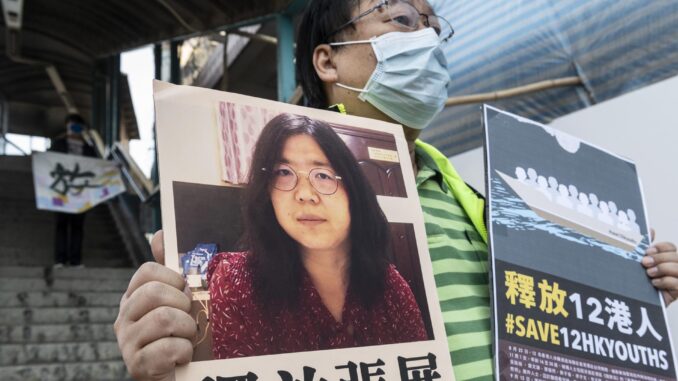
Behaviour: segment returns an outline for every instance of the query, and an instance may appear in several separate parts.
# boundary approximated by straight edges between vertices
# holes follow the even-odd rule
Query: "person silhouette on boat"
[[[631,209],[627,209],[627,215],[629,219],[629,223],[631,227],[632,230],[636,233],[640,234],[640,227],[636,221],[636,216],[635,212]]]
[[[610,212],[608,204],[604,201],[600,201],[599,206],[600,212],[597,217],[599,221],[603,222],[607,224],[612,225],[614,224],[613,218],[610,216]]]
[[[612,201],[609,201],[608,204],[610,213],[614,216],[616,216],[618,211],[618,209],[616,203]]]
[[[607,201],[608,208],[610,217],[612,218],[613,223],[616,227],[618,220],[618,209],[616,203],[612,201]]]
[[[552,194],[549,189],[548,183],[545,177],[540,175],[537,179],[537,188],[549,201],[553,201],[553,197]]]
[[[527,173],[527,178],[528,176],[527,182],[532,185],[536,187],[538,186],[538,179],[537,172],[532,168],[528,168]]]
[[[559,193],[558,186],[559,184],[556,178],[552,176],[549,176],[548,178],[549,190],[555,198],[556,197],[557,197]]]
[[[556,202],[560,205],[565,207],[569,209],[573,209],[573,204],[570,198],[570,193],[569,195],[568,189],[564,184],[560,184],[559,186],[558,184],[558,193],[559,193],[556,199]]]
[[[617,225],[616,223],[617,228],[623,231],[631,231],[631,227],[629,219],[625,211],[621,210],[619,210],[617,214]]]
[[[601,212],[599,207],[599,203],[600,201],[598,197],[595,193],[590,193],[589,196],[590,203],[595,216],[597,216]]]
[[[571,199],[572,202],[575,203],[578,201],[578,192],[579,194],[577,187],[571,184],[568,187],[568,189]]]
[[[525,183],[526,183],[527,179],[527,175],[525,171],[522,167],[518,166],[515,170],[516,177],[520,182]]]
[[[577,211],[589,217],[594,217],[593,212],[589,204],[589,199],[586,193],[582,192],[581,191],[578,195],[579,204],[577,206]]]

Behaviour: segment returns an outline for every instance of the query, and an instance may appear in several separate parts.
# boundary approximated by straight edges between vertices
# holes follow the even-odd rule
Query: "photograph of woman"
[[[282,113],[270,121],[263,130],[255,147],[242,207],[244,230],[241,252],[218,253],[209,264],[208,281],[211,301],[210,320],[213,331],[213,356],[218,359],[420,341],[428,339],[420,310],[408,284],[389,261],[389,225],[368,182],[351,152],[327,123],[302,116]]]

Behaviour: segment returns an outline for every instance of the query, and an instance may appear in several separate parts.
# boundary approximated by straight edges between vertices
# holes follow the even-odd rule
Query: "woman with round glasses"
[[[211,322],[213,326],[213,352],[215,359],[417,341],[427,339],[420,311],[408,284],[388,261],[389,228],[375,195],[352,154],[343,142],[326,123],[305,117],[281,114],[269,122],[260,135],[254,153],[243,208],[245,253],[220,253],[210,263],[208,276],[211,298]]]

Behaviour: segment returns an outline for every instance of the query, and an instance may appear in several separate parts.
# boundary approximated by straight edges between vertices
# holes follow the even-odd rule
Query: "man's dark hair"
[[[329,106],[322,82],[318,76],[313,65],[313,52],[318,45],[338,41],[344,34],[336,30],[351,19],[353,9],[360,4],[360,0],[311,0],[308,5],[302,17],[297,36],[296,64],[297,76],[306,98],[307,106],[317,108],[325,108]],[[352,24],[347,27],[355,29]]]
[[[86,124],[84,119],[83,119],[81,115],[77,114],[70,114],[65,117],[64,124],[67,125],[71,123],[81,124],[84,128]]]
[[[244,194],[243,209],[244,236],[242,242],[251,255],[254,291],[259,304],[265,309],[279,309],[285,307],[294,307],[298,304],[299,290],[304,273],[299,244],[284,231],[276,218],[271,199],[271,169],[280,163],[285,142],[292,136],[304,134],[313,138],[327,157],[347,193],[351,220],[349,232],[350,247],[349,286],[365,307],[369,308],[383,296],[390,244],[389,225],[378,203],[374,192],[352,153],[341,139],[327,123],[306,117],[282,113],[270,121],[263,130],[258,140],[253,154],[247,190]]]

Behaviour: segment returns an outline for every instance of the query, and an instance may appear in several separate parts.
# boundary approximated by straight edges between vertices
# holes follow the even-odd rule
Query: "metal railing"
[[[120,143],[116,143],[109,149],[104,148],[103,141],[96,130],[89,130],[89,136],[90,140],[100,158],[115,161],[119,166],[126,184],[131,188],[138,199],[131,198],[123,194],[107,202],[108,207],[134,266],[138,267],[144,262],[154,260],[145,234],[140,216],[143,208],[156,200],[157,189],[152,189],[152,185],[139,168],[135,161],[123,147]]]

